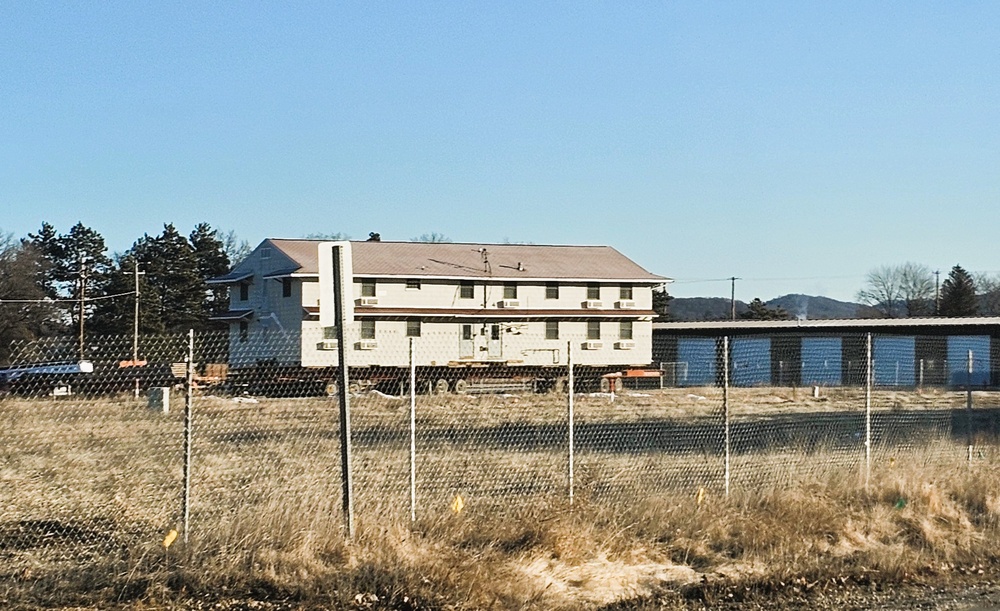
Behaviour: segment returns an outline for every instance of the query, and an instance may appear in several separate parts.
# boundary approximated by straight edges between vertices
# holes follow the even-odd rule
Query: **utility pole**
[[[940,315],[940,284],[939,282],[940,270],[936,270],[934,273],[935,277],[935,315],[938,316]]]
[[[134,263],[134,314],[133,337],[133,345],[132,358],[134,365],[138,360],[138,348],[139,326],[140,293],[139,276],[147,273],[139,270],[137,259]]]
[[[742,279],[738,277],[731,277],[731,320],[736,320],[735,292],[735,281]]]
[[[139,279],[139,275],[146,273],[139,271],[137,258],[134,262],[134,318],[132,364],[133,369],[138,366],[138,347],[139,325],[139,302],[140,298]],[[134,395],[137,400],[139,396],[139,379],[136,375],[134,386]]]
[[[82,255],[79,261],[80,265],[79,280],[79,360],[85,360],[85,342],[84,338],[85,330],[85,310],[86,288],[86,262]]]

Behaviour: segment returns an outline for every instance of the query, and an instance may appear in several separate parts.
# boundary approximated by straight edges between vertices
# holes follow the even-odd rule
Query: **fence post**
[[[186,549],[189,541],[190,506],[191,468],[193,414],[193,378],[194,356],[194,330],[190,328],[188,340],[188,353],[186,357],[185,396],[184,432],[183,447],[183,483],[182,506],[182,525],[183,539]]]
[[[973,454],[972,412],[973,399],[972,394],[973,355],[973,351],[970,349],[967,356],[967,374],[966,397],[967,442],[967,461],[971,466]]]
[[[870,332],[866,334],[866,346],[865,411],[865,484],[866,490],[869,486],[870,480],[871,454],[871,414],[873,371],[872,350],[872,335]]]
[[[724,485],[726,498],[730,495],[731,466],[731,438],[729,404],[729,336],[723,336],[723,404],[724,426]]]
[[[567,341],[567,361],[568,413],[568,492],[570,506],[574,501],[574,430],[575,426],[574,421],[574,375],[572,341]]]
[[[346,320],[344,287],[340,280],[343,273],[350,273],[350,270],[342,270],[343,261],[341,254],[336,253],[333,257],[333,276],[335,280],[333,284],[335,308],[335,325],[337,330],[338,350],[339,404],[340,443],[341,449],[342,506],[348,538],[353,539],[354,534],[351,437],[349,383],[349,371],[347,361],[347,349],[345,329]]]
[[[409,340],[409,380],[410,426],[410,513],[411,523],[416,521],[416,436],[415,413],[415,379],[414,339],[412,336]]]

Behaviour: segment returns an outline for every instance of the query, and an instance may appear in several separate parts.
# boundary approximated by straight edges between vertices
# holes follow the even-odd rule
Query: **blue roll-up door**
[[[716,351],[717,340],[713,338],[679,338],[678,343],[678,357],[676,382],[678,386],[703,386],[716,384]]]
[[[973,362],[973,370],[971,376],[971,385],[976,386],[984,386],[989,384],[990,372],[989,354],[990,344],[990,336],[949,336],[947,342],[947,367],[949,384],[953,386],[963,386],[970,382],[968,371],[968,352],[972,350]]]
[[[734,338],[731,342],[731,372],[730,377],[732,385],[745,387],[754,386],[761,386],[770,384],[770,365],[771,357],[770,353],[771,343],[769,338]]]
[[[842,360],[842,342],[840,337],[807,338],[802,338],[801,353],[802,369],[800,382],[804,385],[815,385],[836,386],[841,384],[842,372],[841,366]]]
[[[898,337],[880,336],[873,338],[872,354],[873,366],[873,385],[878,386],[912,386],[916,384],[915,370],[916,354],[914,337]]]

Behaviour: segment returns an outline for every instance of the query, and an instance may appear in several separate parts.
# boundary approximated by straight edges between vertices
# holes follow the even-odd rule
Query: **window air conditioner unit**
[[[636,303],[634,300],[626,299],[618,301],[617,305],[618,309],[633,309],[636,307]]]
[[[318,343],[317,348],[319,350],[338,350],[338,340],[333,339],[331,340],[324,340]]]
[[[356,345],[356,350],[372,350],[377,349],[377,340],[367,339],[369,340],[360,340]]]
[[[517,299],[504,299],[498,302],[498,308],[520,308],[520,301]]]
[[[367,297],[361,297],[359,301],[359,306],[373,306],[378,305],[378,297],[369,296]]]
[[[588,340],[583,343],[583,350],[599,350],[603,348],[603,342],[599,340]]]
[[[603,303],[599,300],[595,300],[589,299],[583,302],[583,307],[587,309],[598,309],[603,308]]]
[[[632,340],[620,340],[617,344],[617,349],[622,350],[630,350],[635,348],[635,342]]]

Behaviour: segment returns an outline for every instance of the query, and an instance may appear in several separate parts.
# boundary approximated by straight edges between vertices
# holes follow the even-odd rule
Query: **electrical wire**
[[[29,300],[7,299],[0,299],[0,304],[9,303],[32,304],[47,304],[70,303],[79,303],[82,299],[76,298],[70,298],[68,299],[51,299]],[[92,297],[88,297],[82,300],[86,302],[112,299],[124,296],[132,295],[136,294],[135,290],[111,295]]]

